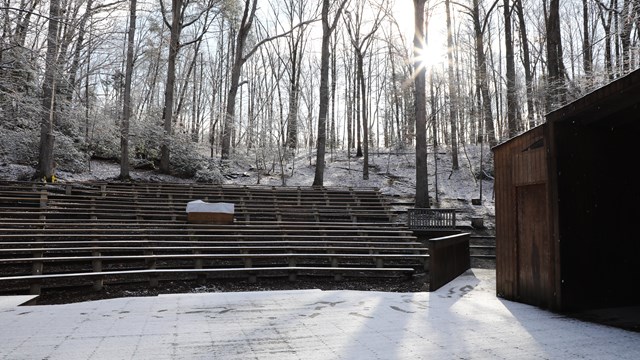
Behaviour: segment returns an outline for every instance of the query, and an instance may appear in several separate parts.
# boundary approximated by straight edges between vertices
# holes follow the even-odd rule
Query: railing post
[[[289,257],[288,260],[288,266],[291,267],[295,267],[296,265],[296,261],[295,257]],[[291,271],[290,273],[289,271],[289,280],[291,281],[295,281],[297,276],[296,272],[295,271]]]
[[[92,251],[92,256],[95,258],[92,260],[92,264],[93,272],[102,272],[102,263],[100,258],[101,254],[99,251]],[[98,291],[102,290],[104,281],[103,277],[99,277],[94,280],[93,285],[93,290]]]
[[[245,268],[251,268],[253,265],[252,258],[248,257],[248,255],[249,255],[247,251],[243,251],[243,253],[247,255],[247,257],[243,258]],[[249,273],[249,277],[248,279],[250,283],[255,283],[257,280],[257,276],[252,272]]]
[[[452,214],[452,220],[453,228],[456,228],[456,211],[457,210],[453,209]]]
[[[43,275],[43,261],[34,261],[32,267],[32,275]],[[30,286],[30,294],[35,295],[41,295],[41,280],[35,280]],[[32,253],[34,258],[42,258],[44,252],[40,251],[36,251]]]
[[[206,283],[206,274],[198,273],[197,278],[197,282],[202,285]],[[195,269],[203,269],[203,262],[204,262],[203,258],[196,258],[195,261]],[[199,250],[194,250],[193,254],[200,254],[203,253]]]
[[[158,287],[159,283],[158,276],[157,274],[151,274],[150,273],[149,278],[150,287]],[[157,267],[156,259],[154,258],[150,258],[152,259],[148,259],[148,269],[151,270],[155,270]],[[148,250],[144,251],[145,255],[153,255],[153,251]]]

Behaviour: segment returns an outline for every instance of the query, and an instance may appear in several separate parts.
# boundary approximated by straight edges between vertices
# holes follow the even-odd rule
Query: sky
[[[446,19],[443,2],[435,2],[431,5],[427,4],[427,19],[428,23],[426,31],[427,50],[425,53],[424,60],[428,66],[436,66],[440,65],[446,61]],[[413,2],[404,0],[395,0],[393,7],[393,13],[401,29],[408,44],[412,44],[415,27]]]

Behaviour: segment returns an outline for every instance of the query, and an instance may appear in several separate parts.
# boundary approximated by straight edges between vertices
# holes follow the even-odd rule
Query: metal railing
[[[421,208],[415,208],[413,209],[408,209],[408,227],[412,230],[452,230],[456,228],[456,209],[443,209]]]

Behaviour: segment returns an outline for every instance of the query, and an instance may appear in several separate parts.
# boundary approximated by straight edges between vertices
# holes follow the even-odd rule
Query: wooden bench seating
[[[205,253],[183,254],[178,253],[164,254],[122,255],[106,255],[102,254],[87,256],[78,255],[37,257],[20,257],[0,258],[0,265],[16,263],[42,263],[57,262],[70,263],[98,261],[115,261],[120,266],[123,261],[147,260],[187,260],[210,259],[239,259],[244,262],[259,259],[269,259],[270,263],[283,261],[290,264],[292,260],[305,261],[314,261],[317,259],[334,260],[339,259],[359,259],[374,260],[374,264],[380,260],[409,260],[416,259],[420,260],[428,258],[428,254],[380,254],[344,253],[331,253],[319,252],[293,253]]]
[[[42,244],[42,242],[12,243],[12,245],[27,247],[0,248],[0,256],[9,256],[26,253],[77,253],[84,252],[117,253],[171,252],[171,253],[194,252],[220,253],[235,252],[250,253],[254,252],[263,253],[283,252],[290,253],[318,252],[331,253],[341,252],[350,253],[377,254],[395,253],[402,254],[419,254],[429,250],[424,247],[416,247],[412,248],[384,246],[389,244],[374,244],[366,243],[357,245],[353,244],[309,245],[290,243],[278,245],[274,244],[256,244],[226,245],[203,246],[198,243],[183,243],[181,247],[172,243],[167,246],[160,246],[156,243],[146,245],[140,242],[130,241],[126,243],[107,242],[109,243],[98,242],[77,244],[72,242],[59,242]]]
[[[0,231],[5,240],[14,235],[30,235],[36,237],[45,238],[49,235],[64,234],[72,235],[77,234],[89,236],[94,235],[123,235],[134,234],[152,237],[171,235],[185,237],[200,235],[222,236],[233,234],[240,234],[260,236],[278,236],[282,237],[300,235],[329,237],[334,236],[354,236],[363,238],[372,236],[385,237],[391,239],[416,241],[410,231],[396,224],[388,224],[384,227],[379,224],[363,225],[351,223],[287,223],[275,222],[237,223],[225,225],[188,224],[173,222],[149,222],[125,221],[119,222],[111,220],[107,221],[67,219],[0,219]]]
[[[16,275],[0,278],[0,283],[9,283],[14,282],[23,283],[28,282],[31,286],[31,292],[38,293],[44,281],[73,279],[84,283],[87,279],[93,281],[93,287],[96,291],[102,289],[105,279],[141,276],[145,277],[152,287],[158,286],[160,280],[174,280],[176,275],[186,275],[190,276],[197,275],[199,280],[204,280],[201,276],[211,276],[217,278],[233,276],[248,278],[250,282],[255,282],[259,276],[283,275],[294,281],[299,276],[307,275],[316,276],[332,276],[337,282],[348,276],[362,277],[364,275],[379,277],[394,277],[398,274],[409,277],[415,270],[411,268],[342,267],[283,266],[281,267],[243,267],[180,269],[148,269],[105,271],[98,272],[94,271],[63,273],[35,275]],[[159,279],[163,274],[167,279]]]
[[[156,285],[158,276],[211,277],[236,274],[254,279],[263,275],[283,274],[292,279],[303,273],[340,278],[345,275],[395,276],[427,271],[429,252],[404,225],[395,223],[387,201],[376,189],[293,188],[201,185],[197,184],[129,184],[112,183],[42,184],[12,182],[0,182],[0,283],[9,284],[11,289],[24,289],[28,285],[35,294],[50,281],[69,279],[79,282],[94,278],[94,288],[100,288],[104,282],[125,276],[149,276]],[[211,202],[234,202],[234,224],[189,224],[186,219],[186,203],[198,199]]]
[[[2,236],[3,240],[0,243],[0,247],[8,241],[18,242],[21,240],[30,240],[41,239],[41,242],[47,242],[65,240],[74,240],[78,242],[87,241],[120,240],[141,240],[158,241],[185,240],[202,242],[206,241],[210,243],[223,242],[236,244],[255,241],[271,242],[286,241],[302,243],[317,243],[330,242],[334,243],[355,242],[365,243],[372,242],[386,242],[408,246],[410,238],[391,239],[387,236],[346,236],[342,235],[334,236],[330,236],[314,234],[304,235],[291,235],[231,234],[214,236],[210,235],[194,235],[190,236],[174,235],[163,235],[151,236],[143,234],[96,234],[92,235],[80,234],[49,234],[47,235],[21,234],[17,235]]]
[[[385,201],[378,197],[370,201],[357,201],[352,198],[345,197],[338,201],[328,201],[326,195],[318,197],[298,196],[291,201],[277,200],[272,196],[267,197],[249,196],[234,198],[221,199],[220,197],[212,198],[208,195],[199,197],[185,194],[174,197],[156,197],[146,198],[135,193],[106,193],[86,195],[48,193],[41,190],[32,193],[30,198],[24,191],[12,193],[0,190],[0,204],[5,217],[28,216],[25,212],[40,212],[44,209],[48,214],[30,214],[52,218],[60,217],[61,211],[79,218],[111,218],[118,219],[133,217],[142,220],[162,219],[181,220],[186,216],[185,210],[187,202],[196,199],[207,201],[222,201],[235,203],[235,219],[247,221],[265,220],[280,221],[347,221],[362,222],[371,221],[394,222],[396,214],[390,211]]]
[[[144,254],[136,255],[111,255],[105,247],[78,251],[64,251],[65,256],[44,256],[48,249],[41,251],[30,249],[33,256],[25,257],[0,257],[0,269],[4,275],[0,279],[0,283],[4,283],[21,280],[23,284],[28,283],[33,292],[34,281],[50,278],[58,278],[73,274],[101,274],[101,282],[109,271],[109,276],[121,276],[125,273],[132,271],[165,269],[169,272],[178,271],[194,276],[203,271],[213,271],[244,267],[247,272],[261,269],[282,268],[286,267],[291,280],[298,274],[290,272],[300,267],[310,269],[325,276],[329,273],[335,274],[338,269],[342,269],[335,277],[339,280],[343,275],[344,270],[370,272],[375,268],[377,274],[399,272],[405,274],[414,273],[417,269],[426,270],[428,255],[423,253],[413,254],[376,253],[348,253],[339,249],[334,253],[329,253],[324,250],[312,252],[307,247],[303,253],[290,252],[272,253],[265,252],[253,253],[246,251],[242,253],[205,252],[206,248],[180,249],[180,251],[190,250],[194,253],[161,253],[150,248],[142,250]],[[98,289],[102,287],[102,282],[98,285],[94,284],[94,288]],[[0,252],[0,256],[5,256],[5,252]],[[40,291],[39,284],[35,290]],[[85,255],[89,250],[91,254]]]

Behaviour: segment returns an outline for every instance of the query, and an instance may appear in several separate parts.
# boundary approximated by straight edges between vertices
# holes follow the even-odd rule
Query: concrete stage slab
[[[530,306],[497,298],[495,288],[495,269],[472,269],[433,293],[388,293],[384,292],[307,290],[163,295],[155,297],[123,298],[62,305],[18,306],[22,300],[2,298],[0,309],[0,359],[151,359],[155,360],[170,359],[323,359],[559,359],[640,359],[640,333],[571,318]]]

